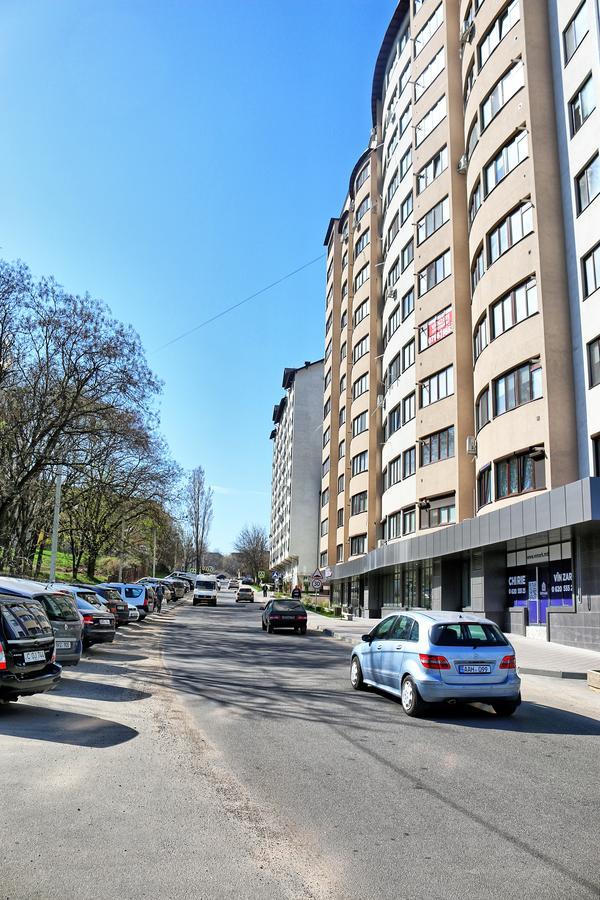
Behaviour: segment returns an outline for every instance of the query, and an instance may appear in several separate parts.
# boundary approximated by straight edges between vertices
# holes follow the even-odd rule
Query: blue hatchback
[[[449,701],[480,702],[492,705],[497,715],[508,716],[515,712],[521,701],[520,691],[521,683],[517,672],[514,648],[495,624],[486,618],[466,613],[409,610],[383,618],[369,634],[362,635],[362,641],[352,649],[350,677],[352,687],[358,690],[365,685],[372,685],[399,696],[404,710],[408,715],[415,716],[424,712],[428,703]]]

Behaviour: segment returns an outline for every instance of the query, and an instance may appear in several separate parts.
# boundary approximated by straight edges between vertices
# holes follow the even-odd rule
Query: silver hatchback
[[[352,649],[350,677],[352,687],[358,690],[365,685],[372,685],[399,696],[404,710],[408,715],[415,716],[425,711],[428,703],[450,701],[490,703],[498,715],[507,716],[515,712],[521,701],[520,690],[521,682],[517,672],[515,650],[492,620],[466,613],[410,610],[386,617],[368,634],[363,635],[361,642]]]

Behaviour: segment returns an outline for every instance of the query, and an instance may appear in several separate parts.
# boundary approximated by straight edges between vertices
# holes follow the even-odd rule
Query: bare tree
[[[204,562],[204,555],[208,547],[208,539],[213,518],[213,489],[206,484],[205,472],[201,465],[190,473],[185,494],[185,503],[187,516],[191,531],[194,561],[196,572],[200,573]]]
[[[265,528],[255,524],[243,528],[235,541],[234,548],[239,557],[243,570],[251,574],[256,584],[259,580],[258,571],[267,571],[269,562],[269,539]]]

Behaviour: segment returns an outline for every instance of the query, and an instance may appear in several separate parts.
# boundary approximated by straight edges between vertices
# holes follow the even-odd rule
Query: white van
[[[193,605],[208,605],[217,606],[217,581],[216,576],[208,574],[201,574],[196,577],[194,585],[193,600]]]

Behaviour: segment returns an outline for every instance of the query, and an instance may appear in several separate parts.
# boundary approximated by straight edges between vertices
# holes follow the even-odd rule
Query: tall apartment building
[[[372,91],[372,130],[369,146],[355,166],[341,214],[327,229],[326,343],[324,433],[338,438],[323,455],[320,563],[335,564],[332,583],[334,600],[372,615],[398,605],[481,611],[508,628],[582,646],[600,646],[600,484],[589,477],[600,475],[600,313],[596,291],[600,283],[600,166],[598,154],[598,2],[501,0],[403,0],[395,10],[376,61]],[[323,528],[335,516],[338,529]]]
[[[322,435],[323,359],[313,363],[307,362],[300,368],[288,368],[284,369],[282,386],[286,393],[274,408],[273,415],[274,427],[270,436],[273,441],[271,505],[270,569],[279,571],[285,581],[295,585],[313,573],[317,565],[319,505],[320,501],[320,475]]]

